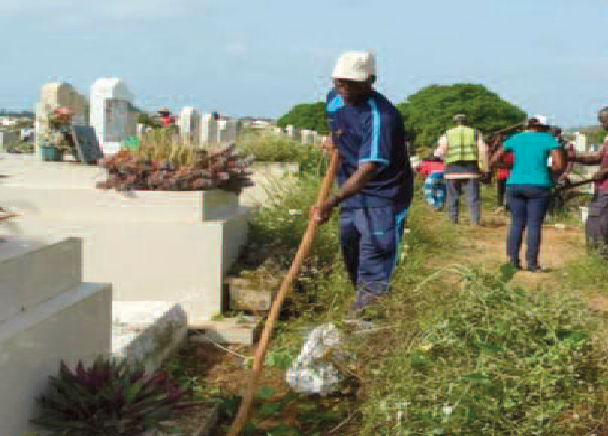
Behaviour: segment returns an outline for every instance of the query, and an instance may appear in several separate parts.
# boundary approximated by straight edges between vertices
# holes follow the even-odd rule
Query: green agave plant
[[[151,428],[159,428],[159,423],[166,420],[184,408],[178,404],[185,392],[170,382],[162,371],[152,375],[146,375],[142,369],[130,366],[126,361],[99,357],[90,368],[85,368],[80,360],[74,373],[61,361],[58,376],[49,376],[50,384],[48,392],[37,399],[42,410],[40,416],[30,422],[50,432],[50,436],[132,436],[139,435]]]

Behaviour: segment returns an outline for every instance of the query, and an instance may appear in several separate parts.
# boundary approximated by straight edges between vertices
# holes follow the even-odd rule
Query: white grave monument
[[[6,151],[7,148],[11,143],[16,142],[19,140],[19,135],[15,132],[0,130],[0,151]]]
[[[301,133],[301,139],[302,143],[307,144],[314,144],[315,139],[313,134],[316,133],[310,130],[302,130]]]
[[[577,152],[581,152],[584,153],[588,151],[587,148],[587,140],[586,135],[576,131],[575,136],[576,137],[575,144],[575,148]]]
[[[122,142],[136,134],[137,115],[132,104],[134,97],[122,79],[118,78],[100,78],[91,86],[91,105],[90,112],[91,124],[95,129],[100,146],[105,154],[114,154],[120,150]]]
[[[67,107],[74,113],[73,120],[73,124],[78,125],[85,125],[85,119],[84,112],[86,104],[85,97],[77,92],[75,88],[70,84],[66,82],[55,82],[46,84],[41,87],[40,101],[35,105],[35,123],[36,153],[39,154],[39,138],[49,131],[48,118],[50,112],[59,107]]]
[[[137,137],[140,141],[143,137],[143,134],[145,130],[145,125],[141,123],[138,123],[136,126],[136,131]]]
[[[213,114],[205,114],[201,116],[200,131],[200,145],[203,147],[211,147],[217,144],[218,132],[218,122],[215,118]]]
[[[230,141],[237,141],[238,135],[238,120],[234,119],[233,119],[228,122],[228,126]]]
[[[189,143],[198,144],[200,139],[200,132],[201,116],[198,110],[193,107],[189,106],[183,108],[180,114],[178,123],[182,140]]]
[[[19,436],[28,431],[41,430],[28,423],[40,413],[35,398],[47,392],[50,374],[56,377],[61,359],[73,370],[79,359],[89,366],[97,356],[110,354],[111,330],[112,284],[83,282],[82,239],[72,237],[53,241],[12,236],[0,243],[0,384],[0,436]]]
[[[289,125],[287,126],[286,127],[286,131],[287,137],[289,140],[296,141],[300,141],[301,139],[301,134],[300,130],[296,129],[295,129],[293,125]]]
[[[230,132],[228,128],[228,120],[219,120],[217,123],[217,143],[225,143],[229,141],[229,136]]]

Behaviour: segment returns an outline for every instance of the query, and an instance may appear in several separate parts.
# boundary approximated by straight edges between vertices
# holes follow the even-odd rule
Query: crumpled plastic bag
[[[332,364],[323,359],[331,354],[346,357],[353,357],[340,349],[333,351],[342,344],[344,339],[343,335],[332,322],[317,327],[311,331],[299,355],[286,374],[286,382],[295,392],[327,395],[337,391],[344,377]]]

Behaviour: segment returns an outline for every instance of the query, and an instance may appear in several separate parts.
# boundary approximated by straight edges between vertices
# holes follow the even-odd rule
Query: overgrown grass
[[[239,135],[238,146],[245,156],[253,155],[256,161],[263,162],[297,162],[300,166],[300,171],[305,173],[312,172],[319,174],[323,174],[326,169],[322,168],[318,171],[320,165],[323,161],[323,151],[313,144],[304,144],[300,142],[272,136],[272,134],[250,131]]]
[[[581,434],[603,424],[606,417],[606,368],[608,357],[604,345],[594,333],[598,330],[599,322],[589,317],[578,295],[563,293],[550,297],[539,291],[530,291],[508,285],[512,273],[505,269],[494,275],[457,267],[465,287],[445,299],[450,304],[439,304],[432,315],[419,317],[415,328],[408,326],[409,338],[385,359],[379,370],[383,378],[375,378],[371,400],[363,407],[366,413],[364,434],[458,435],[481,435]]]
[[[562,278],[569,288],[578,290],[590,296],[595,295],[602,295],[608,297],[608,262],[596,252],[589,252],[582,258],[568,264],[562,274]]]
[[[475,266],[463,260],[460,265],[445,267],[446,262],[461,254],[464,233],[447,221],[447,214],[434,211],[425,206],[419,184],[408,221],[409,232],[403,237],[404,256],[394,273],[392,292],[370,308],[370,313],[381,325],[382,330],[373,335],[349,337],[346,348],[358,357],[352,370],[365,389],[356,403],[358,417],[354,425],[360,435],[531,435],[535,434],[580,435],[601,432],[606,418],[606,373],[608,358],[602,320],[593,318],[585,311],[586,300],[574,290],[595,288],[599,293],[608,291],[605,262],[592,254],[567,267],[564,273],[564,289],[551,289],[551,297],[539,289],[519,289],[511,281],[513,270],[485,270],[484,259],[479,259]],[[321,228],[305,270],[298,316],[278,323],[266,365],[287,369],[301,349],[308,330],[324,322],[332,321],[340,327],[354,295],[354,289],[345,274],[339,246],[337,213],[329,223]],[[299,175],[295,185],[275,190],[273,203],[255,212],[251,224],[251,249],[266,251],[267,262],[262,267],[264,273],[278,274],[289,267],[308,224],[308,209],[315,201],[321,177],[311,172]],[[483,186],[484,210],[494,210],[496,205],[496,186]],[[341,413],[333,418],[339,422],[347,416]]]
[[[176,168],[187,167],[193,165],[198,147],[183,141],[179,136],[174,133],[174,129],[156,129],[151,132],[144,133],[140,144],[135,154],[144,158],[148,159],[164,161],[170,161]]]

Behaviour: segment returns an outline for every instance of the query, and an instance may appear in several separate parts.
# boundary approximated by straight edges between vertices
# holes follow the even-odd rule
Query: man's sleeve
[[[383,117],[379,110],[376,102],[370,99],[371,111],[371,121],[369,124],[369,131],[365,135],[359,154],[359,162],[360,164],[373,162],[382,166],[389,166],[393,146],[405,146],[405,144],[393,144],[393,130],[397,127],[396,122],[399,117],[391,117],[387,116]]]

